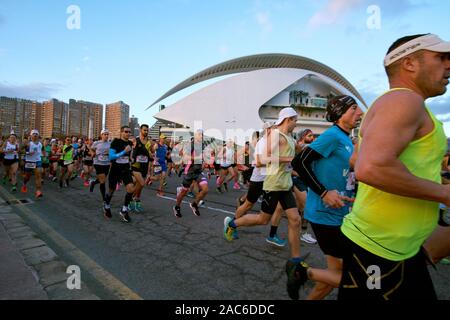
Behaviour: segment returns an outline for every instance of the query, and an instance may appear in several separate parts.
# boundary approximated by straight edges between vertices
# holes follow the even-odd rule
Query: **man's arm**
[[[408,144],[414,140],[418,131],[425,122],[427,116],[423,101],[418,95],[407,92],[398,92],[386,96],[381,99],[373,106],[375,114],[362,129],[362,142],[359,148],[359,152],[355,167],[355,171],[357,180],[386,192],[403,196],[444,203],[450,206],[450,186],[444,186],[434,182],[414,176],[399,159],[399,157]]]

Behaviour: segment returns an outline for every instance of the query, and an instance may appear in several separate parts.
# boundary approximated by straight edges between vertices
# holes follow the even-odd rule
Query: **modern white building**
[[[150,106],[155,105],[164,99],[192,85],[214,78],[231,75],[192,93],[162,110],[154,116],[161,123],[177,124],[190,130],[198,128],[200,120],[206,135],[212,137],[223,140],[227,137],[227,131],[240,129],[244,131],[260,130],[264,122],[276,120],[281,109],[290,106],[295,108],[299,115],[296,131],[308,128],[319,134],[331,125],[325,118],[327,100],[332,96],[346,94],[354,97],[363,109],[367,108],[366,103],[354,87],[341,75],[327,66],[311,59],[299,56],[280,54],[263,54],[243,57],[225,62],[204,70],[182,82],[170,90]],[[159,131],[169,133],[174,129],[161,127]]]

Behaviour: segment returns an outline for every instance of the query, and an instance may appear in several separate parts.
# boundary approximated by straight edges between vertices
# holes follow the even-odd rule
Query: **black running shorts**
[[[249,202],[253,204],[257,202],[258,198],[264,193],[263,188],[263,181],[259,182],[256,182],[250,181],[249,186],[248,192],[246,198]]]
[[[184,188],[190,188],[191,184],[195,181],[197,181],[200,185],[200,182],[205,181],[207,182],[207,178],[204,176],[203,172],[202,165],[192,165],[188,170],[187,174],[184,176],[182,184]]]
[[[437,298],[431,278],[428,271],[426,256],[422,249],[414,256],[408,259],[401,261],[391,261],[373,254],[359,246],[342,234],[341,241],[341,245],[343,256],[343,264],[342,279],[339,287],[338,300],[360,300],[375,301],[398,300],[437,300]],[[374,269],[379,271],[374,273]]]
[[[295,199],[291,191],[265,191],[263,201],[261,206],[261,210],[265,213],[272,215],[275,211],[279,202],[284,210],[292,209],[297,207]]]
[[[94,165],[95,170],[97,175],[102,174],[104,174],[106,177],[109,173],[110,169],[110,165]]]
[[[339,238],[343,235],[340,230],[340,226],[331,226],[309,222],[312,228],[318,242],[320,248],[325,255],[327,255],[338,258],[342,258],[342,253],[341,251]]]
[[[123,167],[121,166],[119,167],[112,165],[109,174],[109,187],[110,189],[115,190],[116,187],[118,183],[122,182],[124,186],[126,186],[133,183],[133,179],[132,172],[130,167]]]

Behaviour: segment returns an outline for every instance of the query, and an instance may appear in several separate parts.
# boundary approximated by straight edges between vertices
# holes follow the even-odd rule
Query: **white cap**
[[[277,126],[281,124],[286,118],[295,117],[293,116],[298,117],[298,115],[296,111],[292,108],[291,107],[287,107],[287,108],[282,109],[279,114],[279,117],[275,124]]]
[[[109,135],[109,130],[107,129],[103,129],[101,132],[101,134],[105,134],[108,133]]]
[[[391,52],[387,54],[384,60],[384,66],[388,66],[397,61],[408,55],[421,50],[426,50],[436,52],[444,52],[442,53],[450,52],[450,42],[446,42],[441,39],[436,35],[432,34],[428,34],[414,39],[402,45]]]
[[[39,137],[39,133],[38,130],[34,129],[33,129],[30,134],[33,135],[38,135]]]

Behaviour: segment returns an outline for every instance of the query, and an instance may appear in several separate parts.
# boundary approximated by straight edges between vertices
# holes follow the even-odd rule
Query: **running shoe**
[[[271,244],[275,245],[279,247],[284,247],[286,244],[286,240],[282,239],[280,239],[276,234],[274,237],[270,237],[270,236],[266,238],[266,242],[270,243]]]
[[[308,279],[307,274],[307,269],[310,267],[303,261],[297,263],[291,262],[293,261],[288,260],[286,264],[286,268],[285,268],[287,276],[287,290],[289,297],[293,300],[299,300],[299,290],[301,286],[305,284]]]
[[[216,192],[220,194],[224,193],[223,192],[221,188],[221,186],[219,186],[216,188]]]
[[[135,212],[139,213],[144,211],[141,204],[141,201],[135,201]]]
[[[118,182],[116,185],[116,191],[119,191],[120,187],[120,185]]]
[[[187,195],[187,197],[194,198],[195,196],[196,195],[192,192],[189,192]]]
[[[12,186],[11,191],[12,192],[17,192],[17,187],[16,186]]]
[[[57,177],[53,177],[52,180],[52,182],[56,182],[58,180]]]
[[[122,209],[119,214],[120,214],[122,221],[127,223],[131,222],[131,218],[129,216],[128,211],[123,211]]]
[[[182,216],[181,212],[181,208],[178,206],[173,206],[173,211],[174,215],[178,218],[181,218]]]
[[[230,227],[229,224],[232,220],[232,218],[227,216],[224,220],[224,227],[223,232],[224,236],[227,241],[231,241],[235,239],[234,238],[233,236],[235,228]]]
[[[225,190],[225,192],[228,192],[228,186],[226,182],[225,183],[224,181],[223,186]]]
[[[136,209],[136,202],[137,201],[133,200],[129,203],[128,208],[128,210],[131,211],[135,211]]]
[[[85,187],[89,187],[90,185],[89,181],[84,181],[84,185]]]
[[[27,186],[25,185],[23,185],[21,189],[22,194],[23,193],[27,193]]]
[[[164,192],[159,190],[158,190],[156,195],[160,197],[163,197],[164,196]]]
[[[440,262],[441,264],[446,265],[450,265],[450,259],[448,258],[443,258],[445,259],[441,259]]]
[[[199,216],[200,216],[200,212],[198,206],[196,202],[192,202],[191,204],[190,202],[190,206],[194,214],[194,215]]]
[[[110,205],[109,205],[105,202],[104,201],[103,209],[105,218],[110,219],[112,218],[111,209]]]
[[[199,203],[199,205],[197,206],[201,207],[205,207],[205,201],[204,200],[200,200]]]
[[[241,188],[241,185],[240,187],[239,183],[235,183],[233,186],[233,189],[238,190],[242,189]]]
[[[89,191],[92,193],[94,191],[95,185],[95,180],[93,179],[92,178],[89,182]]]
[[[40,191],[36,191],[35,194],[35,198],[38,199],[43,197],[43,193]]]
[[[163,186],[167,186],[167,181],[166,180],[163,182]]]
[[[301,240],[302,241],[309,244],[316,244],[317,242],[317,241],[312,235],[307,232],[304,232],[301,236],[300,238]]]

